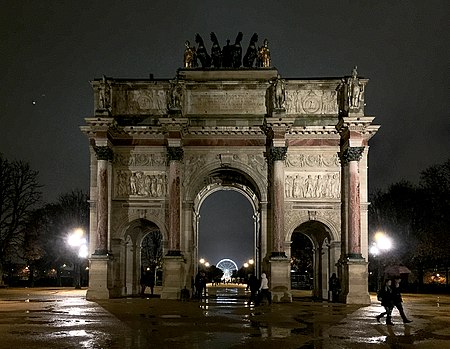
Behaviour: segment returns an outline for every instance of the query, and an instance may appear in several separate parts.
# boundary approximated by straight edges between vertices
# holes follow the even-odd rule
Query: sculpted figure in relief
[[[285,198],[312,198],[316,199],[323,198],[330,198],[335,199],[340,197],[339,188],[340,190],[339,176],[336,174],[313,175],[309,174],[310,175],[287,175],[285,179]]]
[[[171,84],[170,91],[170,95],[169,108],[172,109],[181,109],[182,89],[181,85],[178,80],[179,79],[175,79]]]
[[[142,171],[129,173],[128,171],[117,171],[117,179],[116,194],[120,197],[125,197],[130,195],[148,197],[161,197],[165,195],[166,191],[166,182],[164,174],[146,174]]]

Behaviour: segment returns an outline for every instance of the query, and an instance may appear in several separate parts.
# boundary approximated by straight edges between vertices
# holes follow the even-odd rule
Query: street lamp
[[[76,289],[81,289],[81,266],[80,266],[82,258],[86,258],[88,255],[88,250],[87,241],[84,235],[84,231],[79,228],[69,234],[67,240],[69,246],[73,248],[77,253],[76,261],[74,264],[74,269],[75,279],[74,281]]]
[[[377,260],[377,289],[380,289],[382,280],[381,260],[378,256],[381,254],[386,252],[392,249],[393,244],[391,239],[388,235],[383,232],[377,232],[374,236],[374,240],[371,245],[369,249],[370,254],[372,254]]]

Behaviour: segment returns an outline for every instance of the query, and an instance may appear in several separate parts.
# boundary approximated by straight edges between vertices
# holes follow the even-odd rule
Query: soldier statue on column
[[[361,103],[364,90],[364,88],[362,84],[361,85],[357,76],[357,66],[355,66],[352,72],[352,76],[348,78],[347,85],[348,91],[347,89],[348,97],[348,104],[350,109],[359,109],[360,107],[360,103]]]

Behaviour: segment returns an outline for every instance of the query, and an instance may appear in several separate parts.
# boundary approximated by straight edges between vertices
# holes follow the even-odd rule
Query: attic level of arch
[[[83,131],[93,137],[103,136],[106,131],[113,139],[131,139],[136,138],[159,139],[164,133],[170,137],[174,132],[185,137],[218,136],[244,136],[250,139],[263,139],[267,134],[267,126],[293,138],[300,136],[313,137],[339,138],[339,125],[354,129],[370,138],[377,130],[370,125],[373,118],[364,115],[364,91],[368,80],[358,77],[355,67],[351,76],[326,79],[298,79],[282,78],[276,69],[248,70],[205,70],[179,69],[174,79],[159,80],[147,79],[114,79],[105,77],[91,81],[94,92],[94,116],[86,119],[88,125]]]
[[[322,79],[297,79],[281,77],[276,69],[254,70],[201,70],[179,69],[174,79],[155,80],[151,79],[114,79],[105,77],[91,81],[94,92],[94,106],[95,114],[117,117],[124,121],[146,120],[155,124],[155,119],[148,116],[158,117],[176,114],[188,117],[230,116],[261,115],[273,116],[285,111],[286,115],[323,118],[325,116],[345,116],[349,113],[360,116],[364,115],[364,92],[368,79],[359,78],[355,69],[352,76]],[[357,91],[352,92],[353,86],[357,86]]]

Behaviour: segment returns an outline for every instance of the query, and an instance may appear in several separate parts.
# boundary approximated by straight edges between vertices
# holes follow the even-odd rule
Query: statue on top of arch
[[[200,63],[201,68],[213,68],[217,69],[224,68],[232,68],[236,69],[241,67],[248,68],[258,67],[267,68],[271,66],[270,51],[268,47],[268,39],[264,40],[263,46],[257,48],[258,35],[255,32],[251,37],[247,51],[242,59],[242,49],[241,42],[243,38],[243,33],[239,32],[236,37],[234,44],[230,44],[229,38],[225,46],[221,48],[219,42],[215,33],[211,31],[210,36],[212,43],[210,55],[202,38],[198,33],[194,36],[197,47],[191,47],[189,41],[185,41],[184,62],[184,68],[198,68]]]

